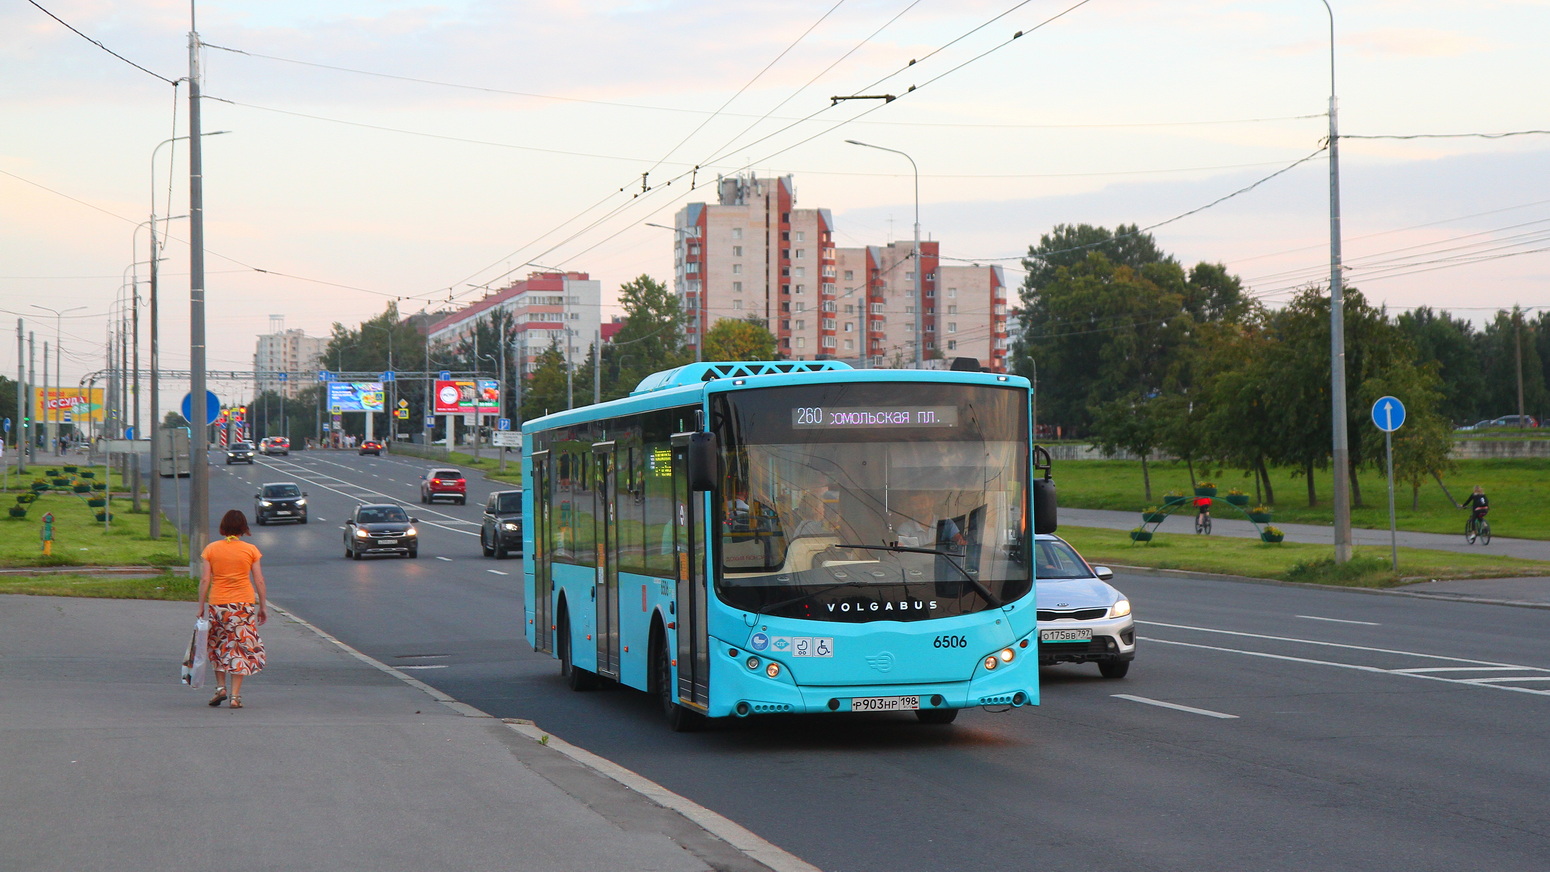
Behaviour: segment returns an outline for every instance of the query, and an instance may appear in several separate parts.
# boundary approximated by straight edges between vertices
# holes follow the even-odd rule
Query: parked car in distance
[[[260,442],[260,453],[269,456],[285,456],[289,454],[290,446],[288,438],[284,437],[267,437]]]
[[[1125,676],[1136,653],[1135,628],[1129,600],[1107,582],[1114,576],[1109,567],[1089,565],[1065,540],[1053,535],[1040,534],[1035,536],[1037,625],[1039,634],[1038,661],[1041,666],[1065,663],[1096,663],[1103,677],[1117,679]]]
[[[480,537],[481,550],[484,556],[505,559],[510,552],[522,553],[523,518],[522,511],[523,492],[519,489],[491,492],[484,507]]]
[[[391,504],[363,504],[356,507],[343,527],[345,557],[360,560],[366,554],[395,553],[416,559],[418,555],[418,543],[417,519],[409,516],[401,505]]]
[[[250,465],[254,463],[255,448],[252,443],[244,441],[230,443],[226,449],[226,462],[228,466],[234,463],[246,463]]]
[[[466,480],[458,469],[443,467],[432,467],[421,475],[420,490],[420,503],[430,504],[439,499],[455,500],[459,505],[466,504]]]
[[[382,442],[373,440],[368,440],[361,443],[358,450],[358,454],[363,456],[368,454],[376,456],[380,456],[384,450],[384,446]]]
[[[1529,415],[1508,415],[1495,419],[1488,425],[1493,427],[1527,429],[1540,427],[1537,419]]]
[[[307,495],[297,484],[290,482],[272,482],[261,485],[260,491],[255,494],[254,516],[256,524],[262,526],[274,521],[295,521],[302,524],[308,523]]]

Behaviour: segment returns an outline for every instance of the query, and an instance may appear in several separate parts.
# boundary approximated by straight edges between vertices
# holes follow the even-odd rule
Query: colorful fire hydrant
[[[52,543],[54,538],[53,527],[54,516],[50,513],[46,513],[43,517],[43,523],[40,536],[42,541],[42,552],[44,556],[51,556],[52,552]]]

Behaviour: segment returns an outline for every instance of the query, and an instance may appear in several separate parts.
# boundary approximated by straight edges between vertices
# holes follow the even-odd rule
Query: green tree
[[[725,319],[719,321],[705,333],[705,359],[716,361],[766,361],[775,359],[777,340],[762,320],[751,317],[745,320]]]
[[[522,418],[527,420],[567,409],[567,375],[564,357],[559,345],[557,341],[537,356],[537,365],[523,392],[522,407]]]
[[[1149,473],[1149,459],[1159,444],[1165,416],[1156,406],[1157,398],[1134,393],[1106,402],[1097,408],[1094,416],[1095,444],[1109,457],[1126,450],[1140,458],[1143,479],[1144,497],[1148,504],[1152,501],[1151,485]]]
[[[1473,423],[1488,414],[1482,407],[1482,397],[1485,381],[1473,326],[1467,321],[1455,318],[1446,312],[1438,313],[1426,306],[1398,315],[1396,325],[1416,349],[1418,360],[1435,362],[1444,378],[1442,399],[1439,405],[1439,414],[1461,425]]]
[[[685,351],[684,334],[687,318],[677,297],[663,284],[644,274],[620,287],[619,302],[625,313],[624,324],[604,348],[602,358],[602,398],[606,400],[628,395],[641,380],[652,373],[681,366],[691,361],[691,356]]]

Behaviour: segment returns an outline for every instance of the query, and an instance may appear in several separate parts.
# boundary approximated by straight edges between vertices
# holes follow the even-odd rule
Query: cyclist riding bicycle
[[[1204,532],[1209,533],[1210,527],[1210,506],[1212,502],[1211,497],[1195,497],[1194,504],[1197,509],[1197,517],[1195,521],[1195,527],[1197,532]]]
[[[1484,519],[1489,510],[1489,503],[1482,486],[1476,485],[1473,492],[1467,500],[1464,508],[1471,509],[1471,522],[1477,524]]]

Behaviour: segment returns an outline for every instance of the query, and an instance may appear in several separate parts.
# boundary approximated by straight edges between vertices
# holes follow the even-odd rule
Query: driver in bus
[[[950,518],[929,525],[925,519],[933,517],[935,502],[929,493],[920,492],[902,501],[903,511],[898,513],[903,520],[894,525],[897,545],[905,547],[935,548],[962,547],[967,540],[955,521]]]

